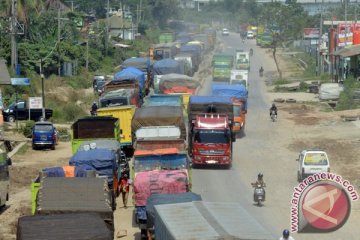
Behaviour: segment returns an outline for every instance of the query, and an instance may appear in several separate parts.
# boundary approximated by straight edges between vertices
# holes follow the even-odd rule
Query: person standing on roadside
[[[120,179],[120,184],[119,186],[122,197],[123,203],[125,210],[127,207],[128,197],[130,189],[130,186],[132,183],[131,179],[129,179],[127,174],[123,174]]]

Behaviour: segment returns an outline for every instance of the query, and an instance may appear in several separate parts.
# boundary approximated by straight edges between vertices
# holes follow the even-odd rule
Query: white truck
[[[231,70],[230,84],[240,84],[244,85],[247,90],[249,85],[248,78],[248,74],[249,74],[247,70],[238,70],[235,69]]]
[[[235,53],[235,69],[242,70],[250,70],[250,53],[242,50],[236,50]]]

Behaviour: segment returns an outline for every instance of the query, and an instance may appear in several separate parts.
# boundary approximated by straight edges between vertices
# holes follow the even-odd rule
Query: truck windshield
[[[241,105],[234,105],[233,108],[234,116],[240,116],[242,107]]]
[[[229,143],[230,139],[230,135],[229,131],[225,130],[210,130],[202,129],[195,132],[194,141],[198,143],[217,143],[224,144]]]
[[[112,99],[104,99],[100,100],[100,106],[103,107],[120,106],[128,105],[130,104],[127,98],[114,98]]]
[[[53,126],[49,124],[50,125],[42,124],[40,125],[35,125],[34,130],[36,131],[47,132],[52,131],[53,127]]]

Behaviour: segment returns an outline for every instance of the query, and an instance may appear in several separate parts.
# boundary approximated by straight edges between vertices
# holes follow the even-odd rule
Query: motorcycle
[[[263,204],[261,203],[265,201],[265,191],[264,187],[260,184],[256,184],[258,185],[254,186],[254,202],[256,202],[258,206],[260,206]]]
[[[263,77],[263,72],[265,71],[261,68],[259,71],[259,76],[262,77]]]
[[[91,109],[90,114],[92,116],[97,116],[97,112],[96,111],[92,111]]]
[[[275,122],[276,120],[276,114],[275,110],[271,110],[271,114],[270,115],[272,122]]]

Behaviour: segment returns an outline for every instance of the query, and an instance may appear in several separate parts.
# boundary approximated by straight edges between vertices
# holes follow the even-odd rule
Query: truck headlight
[[[4,112],[7,113],[9,112],[9,109],[5,109]]]

